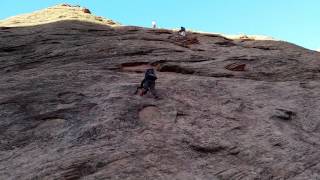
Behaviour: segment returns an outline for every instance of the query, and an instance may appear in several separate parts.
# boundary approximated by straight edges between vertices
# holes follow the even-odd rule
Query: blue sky
[[[151,20],[156,20],[159,26],[165,28],[177,28],[184,26],[189,29],[230,34],[236,34],[240,33],[247,34],[258,34],[271,36],[275,38],[295,43],[310,49],[320,49],[320,0],[61,0],[1,0],[1,4],[0,19],[23,13],[27,13],[58,4],[63,3],[77,4],[88,8],[96,15],[107,17],[126,25],[133,25],[151,27]]]

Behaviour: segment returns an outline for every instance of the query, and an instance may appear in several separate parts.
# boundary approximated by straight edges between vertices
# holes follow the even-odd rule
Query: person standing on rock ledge
[[[150,68],[146,70],[144,79],[142,81],[140,85],[137,89],[135,93],[136,94],[141,90],[140,96],[142,96],[146,94],[150,89],[151,94],[157,99],[159,98],[157,95],[155,88],[155,82],[157,78],[157,77],[153,68]]]
[[[157,28],[156,21],[152,21],[152,28],[155,29]]]

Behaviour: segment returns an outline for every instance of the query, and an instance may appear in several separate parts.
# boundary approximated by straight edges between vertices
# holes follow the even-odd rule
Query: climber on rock
[[[155,86],[155,82],[157,78],[157,77],[153,68],[150,68],[146,70],[144,79],[142,81],[140,85],[137,89],[135,93],[136,95],[141,89],[140,96],[141,96],[145,95],[150,89],[151,94],[157,99],[158,97],[156,93]]]
[[[179,34],[180,35],[184,37],[186,36],[186,29],[183,27],[182,26],[178,32]]]

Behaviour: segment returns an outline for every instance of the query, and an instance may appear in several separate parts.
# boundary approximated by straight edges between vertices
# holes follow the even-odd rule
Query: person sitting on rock
[[[185,37],[186,35],[186,29],[184,27],[180,27],[182,28],[177,32],[182,36]]]
[[[159,98],[158,97],[156,93],[155,86],[155,82],[157,78],[157,77],[153,68],[149,68],[151,69],[147,69],[145,73],[145,76],[140,85],[137,89],[135,93],[136,95],[140,89],[142,90],[140,94],[140,96],[146,95],[149,90],[155,98]]]

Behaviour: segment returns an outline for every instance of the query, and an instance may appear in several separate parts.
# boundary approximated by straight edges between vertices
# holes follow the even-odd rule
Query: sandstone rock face
[[[12,17],[2,21],[0,21],[0,26],[12,27],[23,26],[31,26],[43,24],[51,23],[64,20],[75,20],[101,24],[105,25],[114,26],[119,26],[120,24],[109,19],[104,18],[92,15],[90,10],[86,8],[83,8],[77,5],[75,6],[67,4],[62,4],[56,6],[50,7],[46,9],[40,10],[30,14],[26,14]]]
[[[223,35],[226,37],[230,39],[234,39],[235,40],[239,39],[246,40],[271,40],[275,41],[276,39],[273,38],[273,37],[261,35],[249,35],[241,34],[239,35]]]
[[[85,8],[84,8],[81,10],[85,13],[91,14],[91,11],[89,9]]]
[[[113,179],[205,180],[256,179],[268,180],[272,179],[311,180],[320,179],[320,53],[308,50],[289,43],[279,41],[231,40],[218,35],[190,33],[182,42],[175,32],[168,30],[150,29],[128,26],[114,27],[93,23],[67,20],[27,27],[0,27],[0,179],[12,180],[27,179]],[[151,95],[139,96],[132,95],[143,77],[143,70],[149,66],[154,66],[158,71],[157,89],[160,99],[156,100]],[[234,63],[246,65],[244,71],[233,71],[225,68]]]

